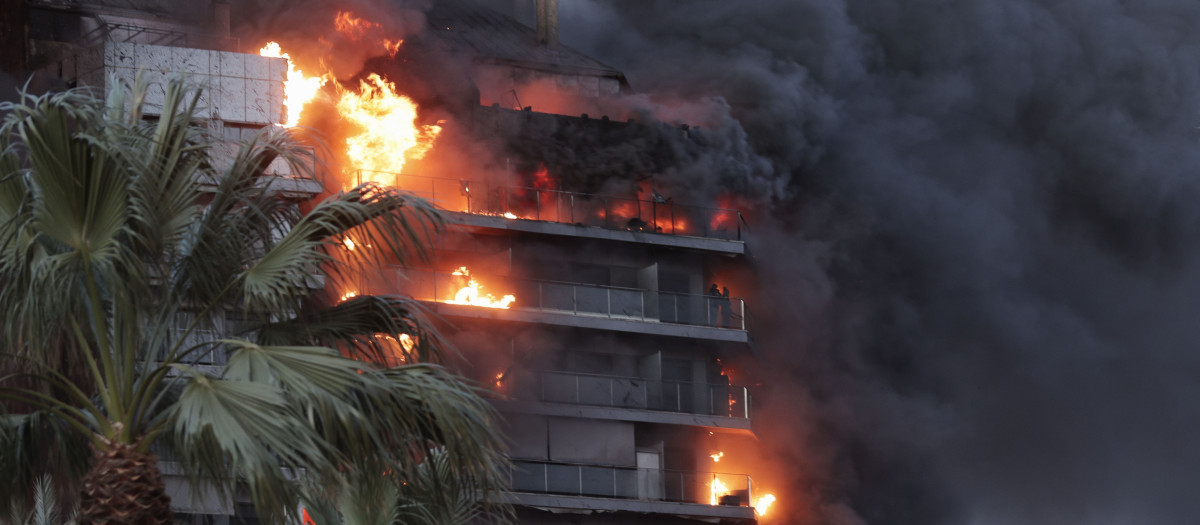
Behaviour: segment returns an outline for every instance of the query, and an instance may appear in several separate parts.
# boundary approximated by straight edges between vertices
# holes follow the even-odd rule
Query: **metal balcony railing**
[[[410,191],[435,202],[446,210],[476,214],[600,227],[608,229],[692,236],[728,240],[741,240],[744,219],[738,210],[676,204],[671,202],[523,187],[500,186],[478,181],[439,178],[366,170],[357,170],[357,181],[374,180]]]
[[[714,505],[749,506],[752,499],[752,480],[748,475],[624,467],[573,464],[515,459],[511,462],[510,487],[514,492],[526,492],[703,504]],[[714,482],[724,488],[713,489]]]
[[[105,42],[130,43],[164,46],[206,49],[222,51],[239,51],[241,48],[239,39],[235,37],[222,37],[217,35],[186,32],[180,30],[125,23],[106,22],[98,17],[92,17],[90,30],[78,37],[73,43],[82,47],[90,47],[97,46]]]
[[[547,402],[685,413],[744,419],[750,419],[750,397],[747,387],[711,384],[551,371],[541,371],[537,373],[536,394],[540,401]],[[522,390],[523,385],[515,384],[512,393],[517,397],[533,394]]]
[[[686,294],[620,287],[472,275],[480,283],[480,294],[492,294],[497,298],[510,294],[517,297],[511,308],[630,320],[704,326],[742,330],[746,330],[746,311],[743,299],[709,295]],[[415,270],[403,270],[402,288],[405,293],[418,300],[445,302],[454,299],[470,278],[446,272]]]

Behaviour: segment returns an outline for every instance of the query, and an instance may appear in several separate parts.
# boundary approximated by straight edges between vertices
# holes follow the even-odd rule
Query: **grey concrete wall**
[[[628,422],[554,418],[549,420],[549,441],[550,461],[635,467],[635,454],[634,425]]]
[[[162,87],[171,74],[184,74],[192,82],[204,87],[206,91],[200,102],[199,117],[249,124],[265,125],[282,122],[283,116],[283,82],[286,78],[287,65],[284,59],[263,57],[251,54],[129,43],[107,42],[101,47],[80,50],[73,58],[70,65],[64,65],[64,76],[73,76],[85,85],[105,86],[110,75],[115,75],[120,81],[132,83],[139,71],[152,88],[147,94],[148,113],[153,114],[155,108],[161,109],[164,91]]]

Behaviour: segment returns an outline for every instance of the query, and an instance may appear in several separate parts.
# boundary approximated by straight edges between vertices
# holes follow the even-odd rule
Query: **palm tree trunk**
[[[84,476],[78,521],[79,525],[119,525],[131,524],[170,525],[173,519],[170,504],[155,455],[137,451],[134,445],[122,443],[109,443],[97,449],[91,470]]]

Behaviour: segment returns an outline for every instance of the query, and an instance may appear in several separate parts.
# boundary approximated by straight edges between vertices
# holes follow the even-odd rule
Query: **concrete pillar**
[[[537,22],[538,44],[552,48],[558,46],[558,0],[536,0]]]

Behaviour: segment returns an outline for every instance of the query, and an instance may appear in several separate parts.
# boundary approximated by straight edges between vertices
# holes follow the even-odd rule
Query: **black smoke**
[[[1200,322],[1200,142],[1200,3],[1172,0],[959,0],[845,0],[617,2],[576,0],[561,3],[561,39],[623,71],[646,102],[690,100],[728,115],[712,124],[747,170],[692,182],[726,187],[753,196],[750,249],[760,288],[750,299],[768,392],[758,417],[761,440],[785,466],[774,480],[787,486],[783,522],[935,524],[1194,523],[1200,508],[1191,488],[1200,484]]]

